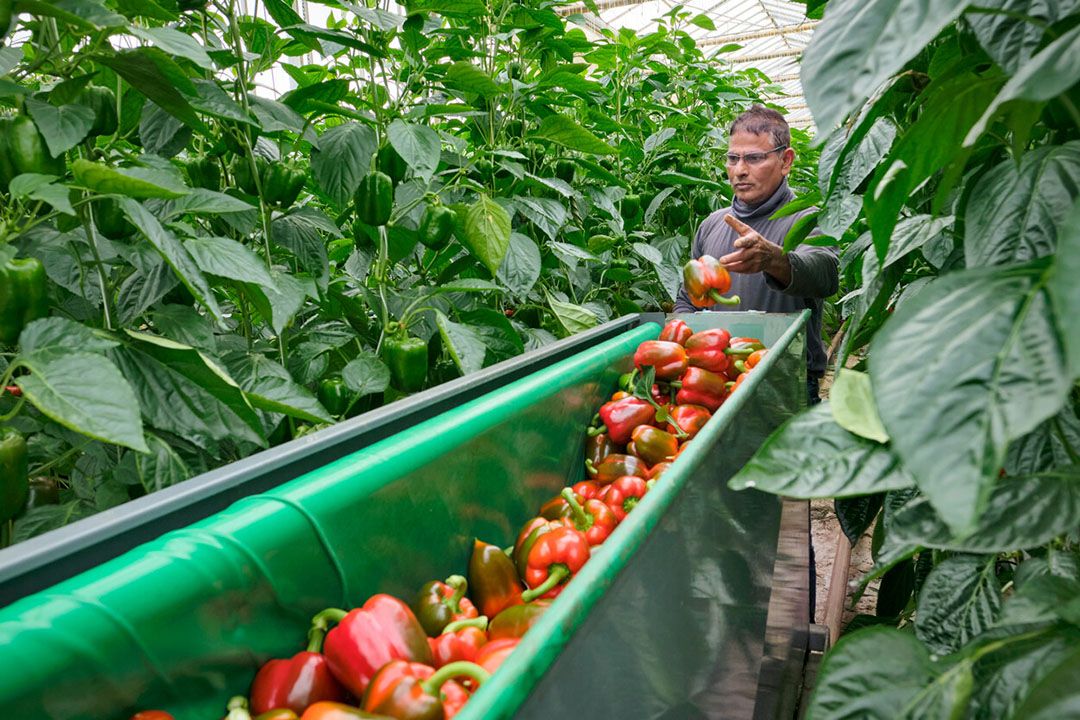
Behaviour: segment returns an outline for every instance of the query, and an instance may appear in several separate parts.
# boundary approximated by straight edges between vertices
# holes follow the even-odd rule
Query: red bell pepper
[[[561,526],[539,536],[528,551],[525,580],[530,589],[521,594],[525,603],[541,597],[556,597],[564,588],[566,584],[581,568],[590,557],[589,544],[584,534],[571,527]]]
[[[707,408],[697,405],[679,405],[671,408],[670,415],[689,436],[683,440],[683,444],[696,436],[712,417],[712,415]],[[668,432],[674,432],[674,428],[669,423]]]
[[[467,588],[467,580],[461,575],[452,575],[445,582],[431,581],[422,586],[413,604],[413,609],[424,630],[431,636],[438,636],[449,623],[460,620],[478,617],[479,613],[474,604],[465,595]]]
[[[595,498],[599,493],[601,488],[599,484],[593,481],[584,480],[574,484],[571,488],[576,496],[583,501],[589,500]]]
[[[640,426],[633,431],[631,442],[628,445],[628,452],[633,455],[642,459],[646,464],[651,465],[670,459],[678,451],[679,442],[678,438],[672,434],[652,426]]]
[[[532,519],[525,523],[518,535],[512,553],[512,558],[519,577],[524,580],[527,567],[528,554],[538,537],[563,524],[560,520],[550,520],[541,516]]]
[[[520,639],[536,622],[550,606],[550,600],[536,600],[530,603],[508,608],[490,621],[488,628],[488,634],[489,642],[507,638]]]
[[[523,590],[514,563],[501,548],[476,539],[468,568],[469,585],[473,600],[481,614],[491,618],[506,608],[522,603],[521,594]]]
[[[313,627],[324,630],[330,621],[338,624],[325,635],[324,652],[331,671],[340,683],[357,696],[362,695],[371,679],[382,666],[393,660],[403,660],[431,664],[431,654],[426,634],[410,608],[401,600],[386,594],[377,594],[370,597],[362,607],[348,612],[333,607],[320,613],[313,619]]]
[[[640,372],[646,366],[652,366],[655,370],[655,378],[659,380],[674,380],[680,377],[685,371],[688,365],[687,353],[683,346],[675,342],[661,341],[645,341],[640,343],[634,355],[634,365]]]
[[[353,706],[342,703],[325,701],[316,703],[308,707],[301,716],[299,720],[386,720],[386,716],[372,714]]]
[[[560,494],[550,499],[543,504],[539,511],[539,516],[549,521],[560,520],[566,517],[571,513],[571,509],[564,497]]]
[[[520,638],[503,638],[489,642],[482,649],[477,658],[477,663],[490,673],[494,673],[517,646],[521,640]]]
[[[730,333],[723,329],[710,329],[696,333],[687,340],[686,351],[689,365],[702,368],[717,373],[723,373],[727,368],[730,362],[729,358],[725,351],[729,348],[730,338]]]
[[[660,332],[659,340],[664,341],[675,342],[681,345],[685,345],[686,340],[694,333],[682,319],[675,319],[668,322]]]
[[[765,349],[761,349],[753,352],[747,357],[744,363],[747,370],[751,369],[757,366],[766,355],[768,351]]]
[[[170,713],[160,710],[147,710],[143,711],[140,711],[131,716],[129,720],[174,720],[174,716]]]
[[[736,380],[731,384],[730,393],[734,393],[742,385],[744,381],[750,374],[749,372],[745,372],[740,374]]]
[[[630,396],[619,400],[606,403],[600,408],[599,415],[605,429],[594,432],[590,430],[589,435],[605,432],[615,444],[624,445],[629,442],[633,429],[640,425],[649,424],[655,420],[655,408],[650,403],[637,397]]]
[[[589,500],[579,503],[571,488],[565,488],[561,493],[570,508],[571,512],[563,521],[566,526],[574,528],[584,534],[590,546],[597,546],[604,542],[618,524],[619,519],[602,501],[595,499]]]
[[[447,625],[443,633],[437,637],[428,638],[432,653],[434,667],[438,668],[455,661],[474,661],[478,650],[489,640],[487,635],[488,619],[484,616],[456,621]]]
[[[449,720],[458,714],[471,697],[470,692],[460,683],[455,680],[450,680],[443,684],[440,690],[440,696],[442,701],[444,713],[444,717]]]
[[[607,486],[601,499],[621,522],[627,515],[647,492],[646,480],[636,476],[623,476]]]
[[[748,337],[732,337],[730,341],[729,346],[724,352],[730,356],[744,359],[754,352],[766,348],[760,339]]]
[[[635,475],[645,478],[649,477],[649,469],[646,463],[636,456],[623,454],[611,454],[597,466],[589,469],[591,479],[602,486],[610,483],[624,475]]]
[[[731,281],[728,271],[712,256],[704,255],[696,260],[692,259],[685,264],[683,270],[684,287],[691,302],[695,307],[706,308],[718,303],[732,305],[740,303],[738,296],[726,297],[722,295],[730,289]]]
[[[371,680],[361,704],[363,710],[389,716],[398,720],[445,720],[446,712],[440,690],[444,684],[459,677],[467,677],[480,684],[490,677],[489,673],[477,664],[469,662],[452,663],[436,670],[426,665],[399,660],[395,660],[383,665]]]
[[[681,381],[681,386],[676,397],[678,405],[697,405],[702,406],[714,413],[722,404],[728,395],[726,383],[726,379],[722,376],[701,368],[692,367],[687,370]]]
[[[346,691],[332,673],[327,659],[321,652],[326,630],[313,626],[309,632],[309,642],[306,650],[298,653],[288,659],[272,659],[263,664],[253,680],[249,693],[251,713],[259,714],[275,709],[286,708],[300,714],[311,704],[321,701],[343,701],[346,697]]]

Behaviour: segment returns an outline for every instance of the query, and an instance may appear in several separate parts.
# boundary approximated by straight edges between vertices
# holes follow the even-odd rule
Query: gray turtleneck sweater
[[[812,311],[808,333],[808,374],[821,377],[826,368],[826,350],[821,335],[823,299],[834,294],[838,287],[838,253],[836,247],[820,247],[802,244],[788,254],[792,271],[791,284],[782,288],[776,279],[764,273],[751,274],[733,273],[730,294],[737,294],[742,302],[737,306],[715,305],[709,310],[759,310],[769,312],[798,312],[808,307]],[[816,209],[809,208],[773,221],[769,216],[795,198],[785,179],[771,197],[758,206],[749,206],[736,199],[732,207],[724,208],[712,213],[700,226],[691,246],[691,258],[697,258],[707,254],[719,258],[735,250],[734,243],[739,235],[722,220],[726,214],[732,213],[768,240],[782,246],[784,238],[795,222]],[[692,312],[696,310],[681,287],[675,306],[675,312]]]

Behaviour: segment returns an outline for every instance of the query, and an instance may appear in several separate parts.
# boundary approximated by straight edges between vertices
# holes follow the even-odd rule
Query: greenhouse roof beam
[[[698,41],[699,47],[704,47],[743,42],[749,40],[776,37],[805,32],[809,32],[818,25],[820,21],[812,21],[793,25],[783,26],[777,28],[752,32],[720,36],[707,37]]]

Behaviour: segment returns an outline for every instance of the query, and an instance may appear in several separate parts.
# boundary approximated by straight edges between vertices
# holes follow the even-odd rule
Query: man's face
[[[728,153],[741,156],[736,164],[727,163],[727,173],[736,197],[747,204],[758,204],[769,198],[779,186],[785,176],[789,174],[794,157],[794,151],[790,148],[780,150],[776,148],[776,143],[769,134],[756,134],[745,132],[737,132],[730,137]],[[759,160],[764,153],[764,158],[757,162],[748,161],[746,156],[750,155],[750,160]]]

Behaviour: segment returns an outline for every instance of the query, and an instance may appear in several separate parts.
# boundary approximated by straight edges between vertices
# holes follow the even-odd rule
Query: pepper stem
[[[741,303],[739,296],[735,295],[729,297],[721,295],[716,289],[711,289],[708,294],[709,297],[719,304],[730,305],[736,305]]]
[[[740,359],[741,360],[735,360],[733,364],[736,369],[741,373],[748,372],[744,361]]]
[[[588,437],[594,437],[598,435],[603,434],[608,432],[606,425],[601,425],[597,427],[592,427],[588,428],[587,433]]]
[[[251,716],[249,710],[248,699],[244,696],[234,696],[228,701],[227,708],[228,713],[225,720],[251,720]]]
[[[559,585],[570,576],[570,569],[564,564],[560,563],[556,563],[549,566],[549,574],[546,580],[537,587],[524,591],[521,596],[524,602],[528,603],[537,598],[542,596]]]
[[[595,477],[598,473],[598,471],[591,459],[586,459],[585,462],[586,471],[590,476]]]
[[[723,352],[727,355],[732,357],[745,358],[747,357],[755,351],[752,347],[734,348],[726,347]]]
[[[322,632],[325,633],[331,623],[337,624],[341,622],[348,613],[344,610],[336,608],[328,608],[315,615],[312,620],[312,630],[317,629]],[[311,636],[311,632],[309,630],[309,640]]]
[[[465,577],[455,574],[446,579],[445,584],[451,587],[454,591],[450,598],[447,599],[447,606],[450,608],[451,612],[456,614],[461,612],[460,603],[466,593],[467,587],[467,581]]]
[[[455,661],[443,666],[437,670],[431,676],[420,683],[423,690],[427,695],[438,697],[440,688],[448,681],[458,677],[465,677],[475,680],[478,684],[482,684],[490,678],[490,674],[482,667],[476,663],[465,661]]]
[[[457,620],[450,623],[445,626],[441,634],[446,634],[469,627],[475,627],[483,630],[487,629],[489,621],[487,615],[473,618]]]
[[[577,500],[571,487],[566,487],[561,491],[560,495],[567,503],[571,509],[574,524],[580,532],[584,532],[590,528],[595,521],[595,518],[585,511],[582,506]]]

